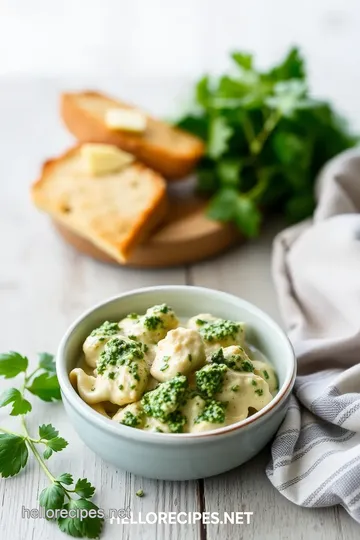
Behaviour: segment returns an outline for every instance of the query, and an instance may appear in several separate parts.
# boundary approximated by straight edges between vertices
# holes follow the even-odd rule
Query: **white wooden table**
[[[183,284],[207,286],[239,295],[253,302],[279,320],[270,274],[270,244],[276,228],[268,225],[261,239],[235,249],[216,259],[192,266],[152,271],[125,269],[101,264],[77,254],[57,237],[46,216],[40,215],[30,204],[28,186],[38,173],[40,163],[47,157],[62,150],[72,139],[63,129],[57,117],[56,103],[59,89],[82,84],[89,85],[89,81],[72,81],[13,79],[0,81],[0,324],[0,351],[17,350],[34,360],[37,351],[54,352],[65,329],[83,310],[108,297],[136,287],[164,284]],[[252,525],[211,525],[204,528],[199,525],[106,525],[102,538],[106,540],[123,538],[130,540],[214,540],[218,538],[236,540],[351,540],[359,537],[359,528],[340,507],[313,511],[295,507],[275,491],[265,476],[264,467],[268,459],[268,451],[241,467],[226,474],[202,481],[177,483],[146,480],[116,469],[105,463],[84,446],[68,422],[61,404],[45,404],[33,400],[34,407],[30,425],[35,431],[40,423],[52,422],[70,443],[67,449],[50,460],[49,465],[55,474],[69,471],[75,475],[88,477],[97,487],[96,503],[103,508],[122,508],[130,506],[133,512],[164,511],[253,511]],[[48,482],[32,459],[28,469],[12,479],[0,479],[0,540],[57,540],[65,537],[54,525],[42,520],[21,519],[21,507],[36,508],[38,495]],[[157,112],[164,112],[164,104],[174,100],[186,83],[175,81],[158,84],[161,92],[154,93],[154,85],[149,79],[145,85],[120,83],[104,80],[98,85],[129,96]],[[0,425],[15,426],[16,419],[9,423],[6,411],[0,408]],[[140,487],[145,491],[145,497],[141,499],[134,495]],[[12,382],[0,381],[1,391]]]

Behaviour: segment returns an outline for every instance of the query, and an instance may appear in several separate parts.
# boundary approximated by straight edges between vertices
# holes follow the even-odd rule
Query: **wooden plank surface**
[[[69,87],[69,81],[38,81],[14,80],[0,83],[1,154],[0,167],[0,243],[2,247],[0,269],[0,351],[14,349],[30,356],[33,362],[37,351],[54,352],[64,331],[74,318],[94,303],[112,295],[137,287],[157,284],[186,283],[216,288],[237,294],[255,303],[279,320],[274,292],[271,285],[269,262],[272,237],[276,228],[268,226],[262,239],[232,251],[221,257],[189,268],[149,271],[117,268],[86,259],[61,242],[45,217],[36,212],[29,201],[28,187],[44,158],[62,149],[72,139],[60,128],[56,113],[56,100],[59,87]],[[157,482],[135,477],[101,461],[80,441],[67,420],[61,404],[49,405],[35,402],[30,427],[35,432],[39,423],[51,421],[70,442],[70,447],[49,461],[54,474],[69,471],[79,476],[86,475],[97,487],[96,503],[105,509],[131,507],[133,512],[164,511],[195,511],[202,510],[224,512],[247,510],[255,513],[250,526],[210,525],[205,529],[197,525],[107,525],[103,536],[105,540],[125,539],[130,540],[213,540],[218,539],[275,540],[356,540],[360,528],[340,509],[326,509],[314,512],[296,507],[278,494],[265,477],[264,469],[268,456],[266,452],[239,469],[203,482]],[[46,479],[32,460],[27,471],[12,479],[0,479],[0,540],[58,540],[66,538],[54,526],[43,520],[21,520],[21,507],[36,508],[39,490],[46,486]],[[15,426],[16,418],[9,423],[6,411],[0,408],[0,425]],[[156,95],[155,110],[170,92],[163,87],[163,95]],[[135,497],[135,493],[141,487],[147,495],[141,499]],[[10,384],[0,381],[0,390]]]

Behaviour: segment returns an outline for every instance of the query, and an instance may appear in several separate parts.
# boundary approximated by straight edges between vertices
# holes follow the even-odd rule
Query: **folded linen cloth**
[[[320,507],[341,504],[354,519],[360,523],[360,149],[345,152],[327,164],[317,182],[317,208],[313,219],[285,230],[275,239],[273,251],[273,274],[282,313],[298,359],[298,376],[288,413],[273,443],[271,451],[272,458],[266,470],[267,476],[280,493],[296,504],[307,507]]]

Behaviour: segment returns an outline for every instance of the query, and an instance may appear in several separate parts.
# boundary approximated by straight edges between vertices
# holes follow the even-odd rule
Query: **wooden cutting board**
[[[231,225],[221,223],[208,219],[205,214],[206,202],[188,194],[175,193],[170,194],[170,201],[168,217],[161,226],[146,242],[136,248],[129,260],[123,265],[138,267],[166,267],[187,264],[202,260],[216,255],[240,241],[240,235]],[[89,241],[74,233],[62,224],[54,221],[54,225],[63,238],[70,244],[79,251],[98,260],[121,265]]]

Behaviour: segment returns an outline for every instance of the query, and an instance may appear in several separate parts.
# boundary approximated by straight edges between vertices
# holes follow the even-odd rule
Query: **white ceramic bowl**
[[[186,480],[207,477],[227,471],[247,461],[261,450],[276,432],[285,415],[296,376],[296,361],[292,347],[286,335],[269,316],[253,305],[237,297],[218,291],[204,288],[185,286],[160,286],[140,289],[115,297],[100,304],[88,311],[72,324],[61,341],[56,360],[58,377],[65,409],[76,430],[87,446],[104,459],[122,469],[150,478],[173,480]],[[188,318],[199,313],[211,313],[219,317],[246,323],[248,340],[262,351],[274,366],[279,377],[279,392],[267,406],[246,420],[213,431],[193,434],[170,434],[146,432],[113,422],[93,410],[80,398],[70,383],[68,374],[76,365],[81,354],[83,342],[90,332],[105,320],[119,320],[130,312],[144,312],[150,305],[168,303],[180,318]]]

